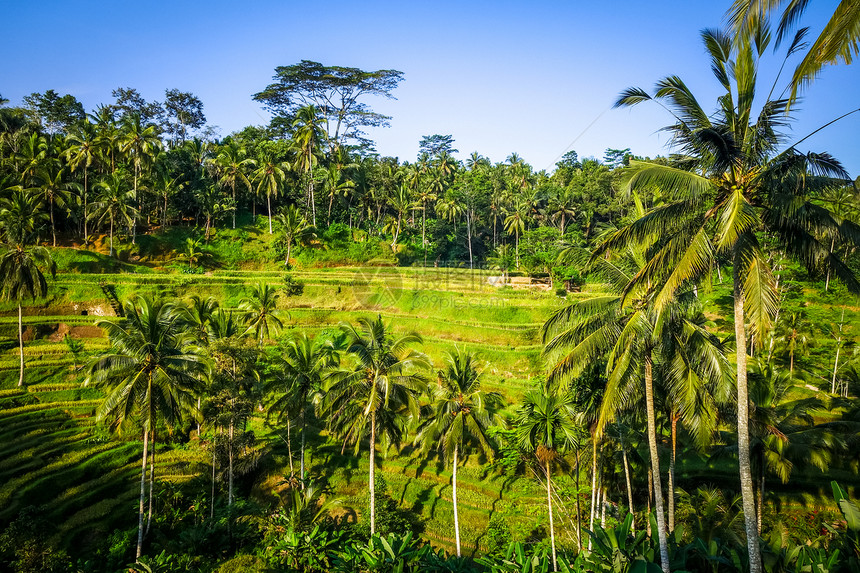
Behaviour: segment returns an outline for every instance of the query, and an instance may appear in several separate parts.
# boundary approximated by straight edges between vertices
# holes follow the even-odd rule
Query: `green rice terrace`
[[[289,2],[143,8],[116,2],[109,9],[14,1],[3,7],[0,114],[0,573],[858,573],[860,566],[860,185],[854,131],[841,149],[839,131],[859,117],[849,84],[812,91],[838,77],[858,54],[858,3],[776,2],[733,1],[722,8],[713,3],[547,3],[516,7],[427,4],[330,3],[298,15]],[[381,65],[434,63],[432,76],[386,68],[367,70],[306,60],[283,66],[270,58],[323,49]],[[219,94],[209,109],[195,93],[167,87],[161,95],[104,84],[101,67],[130,83],[156,71]],[[483,142],[491,156],[523,144],[533,163],[513,151],[495,158],[455,148]],[[417,134],[441,116],[463,134]],[[633,151],[640,130],[664,136],[657,147]],[[652,76],[654,88],[625,87],[615,75]],[[680,23],[716,10],[722,28]],[[82,93],[38,92],[45,77]],[[413,120],[400,124],[387,112],[410,109]],[[361,51],[368,39],[382,46],[373,57]],[[607,10],[602,28],[586,15]],[[44,49],[51,69],[34,62]]]

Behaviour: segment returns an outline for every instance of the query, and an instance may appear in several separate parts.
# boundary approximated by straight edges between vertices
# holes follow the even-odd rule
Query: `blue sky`
[[[698,35],[702,28],[720,26],[728,1],[614,2],[397,2],[181,1],[168,2],[4,1],[5,30],[0,39],[0,94],[18,104],[25,94],[52,89],[77,96],[88,110],[111,100],[110,91],[118,86],[137,88],[147,100],[162,99],[167,87],[193,92],[204,102],[206,117],[225,135],[248,124],[266,124],[269,115],[250,97],[269,83],[275,67],[306,59],[366,69],[399,69],[406,77],[395,93],[397,100],[368,102],[378,111],[394,116],[390,128],[371,131],[380,153],[414,161],[422,134],[452,134],[462,159],[475,150],[499,162],[515,150],[537,169],[549,168],[570,148],[582,156],[602,157],[604,149],[630,147],[636,155],[666,154],[665,137],[657,131],[672,118],[654,105],[613,111],[611,104],[623,88],[633,85],[649,88],[667,74],[681,75],[708,109],[718,93]],[[860,66],[828,68],[806,94],[790,136],[796,140],[837,116],[859,106]],[[860,124],[859,113],[811,137],[801,149],[832,152],[856,178],[860,173],[860,147],[853,140]],[[817,31],[836,2],[818,0],[805,21]],[[761,72],[770,82],[774,71],[769,67]]]

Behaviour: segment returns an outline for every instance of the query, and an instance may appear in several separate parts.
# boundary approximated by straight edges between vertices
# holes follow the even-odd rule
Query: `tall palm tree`
[[[73,174],[79,167],[83,167],[83,192],[82,196],[84,217],[83,218],[83,237],[85,241],[88,236],[87,220],[88,206],[88,194],[89,190],[88,179],[89,170],[97,160],[99,156],[98,133],[96,126],[87,119],[73,125],[65,139],[68,146],[65,154],[70,168]]]
[[[119,425],[136,420],[140,422],[143,440],[136,557],[141,556],[144,531],[144,507],[147,461],[150,437],[154,440],[154,430],[157,419],[161,418],[169,425],[175,424],[193,407],[206,364],[202,351],[194,342],[194,338],[175,318],[175,310],[172,304],[143,297],[139,297],[124,302],[124,318],[118,321],[104,320],[95,324],[106,331],[111,349],[90,361],[84,385],[92,384],[104,390],[107,395],[97,410],[97,419],[109,419],[113,425]]]
[[[512,209],[504,220],[504,225],[505,231],[509,234],[515,234],[515,255],[517,269],[519,269],[519,241],[520,235],[524,233],[525,229],[525,219],[527,212],[527,207],[524,201],[517,201]]]
[[[475,448],[491,459],[494,454],[487,432],[490,427],[504,424],[497,413],[506,405],[501,394],[481,389],[480,372],[475,355],[459,347],[446,356],[447,368],[439,372],[439,384],[431,388],[431,402],[432,416],[420,431],[416,438],[424,450],[437,449],[442,452],[445,460],[450,460],[452,464],[452,489],[456,547],[458,558],[461,553],[457,490],[457,472],[459,455],[469,453],[469,449]]]
[[[325,139],[325,132],[322,125],[326,122],[324,117],[318,114],[316,107],[311,105],[299,108],[296,112],[296,117],[292,125],[294,129],[293,138],[293,147],[296,157],[293,168],[297,171],[303,172],[307,183],[307,201],[311,208],[313,225],[316,226],[316,217],[314,191],[314,181],[312,173],[314,168],[318,164],[320,151]]]
[[[559,395],[539,389],[533,389],[525,395],[516,417],[517,438],[521,447],[535,454],[546,476],[547,498],[553,565],[553,571],[558,571],[552,500],[551,466],[558,456],[577,445],[577,430],[574,420],[575,412],[569,395]]]
[[[608,248],[661,236],[668,238],[643,271],[636,277],[632,291],[654,283],[663,285],[655,297],[655,307],[659,315],[682,283],[704,276],[713,266],[717,254],[730,254],[733,260],[733,286],[738,414],[739,469],[752,573],[761,573],[762,565],[755,518],[754,495],[750,466],[749,433],[749,394],[747,380],[747,321],[754,347],[760,347],[778,302],[772,273],[756,233],[765,229],[777,239],[785,252],[812,267],[830,267],[852,290],[860,291],[860,285],[850,270],[830,250],[824,235],[841,235],[847,243],[860,244],[860,227],[848,221],[837,222],[828,211],[812,203],[805,182],[809,173],[847,179],[844,169],[827,153],[800,153],[794,145],[781,149],[780,128],[787,122],[784,112],[787,101],[767,99],[759,110],[754,109],[759,59],[767,46],[768,35],[764,31],[734,38],[719,31],[707,30],[702,33],[715,76],[725,92],[715,113],[707,113],[683,81],[674,75],[659,81],[654,96],[638,87],[624,90],[616,105],[629,106],[651,101],[666,103],[675,120],[668,128],[684,157],[686,169],[646,162],[631,162],[627,186],[631,189],[658,186],[666,202],[615,234],[603,246]]]
[[[243,318],[247,326],[245,336],[253,334],[259,345],[262,346],[263,341],[270,339],[270,333],[284,327],[277,310],[277,300],[279,296],[276,289],[263,282],[252,287],[251,297],[243,298],[239,305],[239,309],[244,312]]]
[[[356,455],[364,438],[369,438],[369,460],[370,530],[372,535],[376,532],[375,507],[375,473],[377,441],[381,435],[387,444],[398,445],[405,434],[407,424],[416,422],[419,416],[418,396],[426,387],[423,371],[430,367],[428,358],[410,346],[422,343],[422,338],[414,332],[395,338],[379,316],[376,320],[361,317],[358,321],[359,328],[346,323],[341,327],[347,339],[347,351],[354,359],[353,366],[334,370],[327,378],[322,411],[327,415],[331,429],[344,440],[344,447],[350,443],[355,445]]]
[[[257,184],[257,194],[265,193],[267,200],[269,223],[269,233],[273,235],[272,222],[271,198],[278,195],[281,187],[284,183],[286,178],[286,173],[289,169],[289,165],[279,160],[272,151],[267,151],[260,156],[257,161],[258,168],[253,172],[252,178]]]
[[[243,184],[251,193],[251,183],[248,177],[249,170],[256,165],[254,159],[247,157],[246,148],[235,141],[231,140],[228,144],[221,147],[215,160],[219,175],[219,183],[223,186],[231,188],[234,206],[232,222],[232,227],[236,229],[236,188],[239,183]]]
[[[48,215],[43,210],[43,203],[39,195],[19,186],[11,188],[12,194],[8,197],[0,200],[0,231],[5,242],[11,244],[32,244],[38,241],[44,226],[48,219]]]
[[[314,340],[310,339],[306,333],[302,333],[287,342],[281,349],[283,353],[277,362],[278,376],[274,377],[268,385],[268,390],[277,397],[269,406],[269,414],[276,416],[278,423],[286,419],[288,426],[292,418],[298,417],[301,430],[300,463],[300,478],[304,489],[306,431],[308,410],[312,403],[322,397],[323,377],[338,364],[339,359],[334,345],[331,340],[318,337]]]
[[[65,169],[57,163],[51,162],[40,167],[36,173],[36,180],[39,185],[31,190],[40,194],[44,201],[48,205],[52,235],[52,246],[56,248],[56,226],[54,214],[54,205],[64,209],[71,202],[73,195],[79,188],[78,184],[65,180]]]
[[[6,251],[0,256],[0,295],[6,300],[17,302],[18,312],[18,329],[20,368],[18,387],[22,386],[24,381],[23,329],[22,324],[22,300],[28,297],[34,300],[47,294],[48,288],[43,269],[55,276],[56,272],[56,266],[48,250],[39,246],[27,247],[19,243],[8,247]]]
[[[115,252],[113,244],[114,232],[116,224],[132,224],[138,212],[131,204],[134,200],[134,192],[128,188],[128,183],[120,173],[114,173],[96,185],[99,193],[95,201],[90,204],[90,211],[87,216],[96,221],[100,226],[106,219],[109,223],[109,250],[110,256],[114,256]]]
[[[138,185],[143,168],[150,164],[162,146],[158,134],[157,128],[154,124],[144,125],[140,115],[135,113],[124,116],[118,141],[120,151],[125,154],[133,167],[133,190],[134,208],[139,209]],[[137,211],[132,214],[132,243],[135,244],[136,234]]]
[[[285,266],[288,266],[293,245],[313,239],[316,235],[314,227],[310,225],[306,219],[295,205],[289,205],[280,211],[276,219],[280,226],[287,244],[287,251],[285,259]]]

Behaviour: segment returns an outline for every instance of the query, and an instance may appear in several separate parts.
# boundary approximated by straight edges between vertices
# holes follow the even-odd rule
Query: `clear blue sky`
[[[569,148],[584,156],[602,157],[604,149],[629,147],[639,156],[665,153],[665,137],[656,131],[672,119],[654,105],[613,111],[610,106],[622,88],[634,85],[650,88],[661,76],[679,74],[709,110],[717,92],[699,37],[701,28],[720,26],[728,1],[506,2],[397,2],[187,1],[159,2],[28,1],[4,0],[5,27],[0,39],[0,94],[17,103],[28,93],[50,89],[75,95],[89,110],[110,100],[113,87],[136,87],[147,100],[163,99],[165,88],[178,88],[200,96],[210,124],[218,125],[223,136],[248,124],[265,124],[269,117],[250,96],[268,85],[275,67],[305,60],[369,69],[393,68],[404,72],[405,79],[395,93],[397,101],[369,101],[376,110],[393,116],[390,128],[371,131],[380,153],[414,161],[422,134],[453,134],[462,159],[475,150],[499,162],[515,150],[537,169],[548,168]],[[822,124],[858,106],[860,65],[827,69],[809,91],[796,113],[793,136],[797,140]],[[808,139],[803,149],[832,152],[855,177],[860,174],[860,147],[854,142],[860,119],[860,113]],[[817,31],[837,2],[817,0],[805,21]]]

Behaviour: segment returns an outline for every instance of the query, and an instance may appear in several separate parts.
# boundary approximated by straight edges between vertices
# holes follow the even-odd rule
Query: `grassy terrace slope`
[[[17,317],[11,305],[0,306],[0,433],[3,438],[0,457],[0,519],[12,518],[22,506],[48,504],[53,518],[66,517],[61,534],[69,542],[79,530],[96,529],[106,533],[134,518],[140,446],[133,435],[117,441],[94,424],[93,412],[101,396],[97,390],[82,387],[76,366],[108,343],[94,323],[104,316],[114,316],[110,298],[124,299],[135,294],[187,297],[193,294],[216,297],[227,308],[236,308],[253,283],[283,284],[284,271],[218,271],[204,275],[184,275],[138,267],[115,273],[89,274],[65,271],[55,277],[48,300],[38,300],[25,311],[25,357],[28,366],[25,389],[17,389]],[[424,350],[436,366],[442,367],[444,353],[457,345],[474,348],[487,363],[486,386],[504,393],[512,405],[541,372],[539,330],[544,318],[561,303],[553,294],[497,289],[486,284],[486,272],[448,269],[338,268],[293,272],[291,276],[305,284],[301,296],[280,298],[286,329],[320,333],[362,316],[383,315],[398,332],[417,331],[425,338]],[[522,512],[519,528],[525,528],[541,510],[542,489],[535,481],[494,476],[479,468],[479,460],[470,460],[460,474],[463,534],[465,543],[478,546],[491,512],[504,509],[517,527],[516,516]],[[381,470],[393,498],[404,507],[415,508],[427,522],[425,536],[446,547],[452,543],[450,470],[434,462],[415,460],[407,454],[386,459]],[[337,493],[356,509],[362,507],[367,473],[367,456],[340,455],[340,444],[316,443],[310,457],[313,471],[327,477]],[[175,480],[190,479],[203,461],[193,448],[180,448],[157,456],[157,474]],[[262,493],[274,489],[288,463],[281,438],[259,420],[254,424],[263,438],[271,441],[278,468],[262,478],[256,490]],[[74,359],[62,339],[67,332],[84,342],[84,354]]]
[[[265,282],[275,286],[284,284],[284,270],[217,271],[203,275],[178,274],[129,264],[113,273],[87,274],[68,263],[52,285],[49,297],[25,309],[27,387],[17,389],[17,315],[10,304],[0,306],[0,520],[10,519],[25,505],[48,504],[50,515],[62,523],[60,535],[69,543],[89,529],[106,533],[133,521],[140,448],[136,435],[116,439],[94,424],[93,411],[101,396],[97,390],[82,387],[75,366],[107,345],[96,319],[114,314],[112,303],[138,293],[185,298],[193,294],[216,297],[225,308],[236,308],[253,283]],[[340,322],[381,314],[398,332],[417,331],[425,338],[423,349],[439,368],[445,352],[458,345],[475,349],[486,363],[485,386],[503,393],[512,405],[542,372],[539,330],[547,315],[564,302],[553,294],[488,287],[485,271],[380,267],[338,267],[290,272],[305,285],[301,296],[280,298],[286,329],[316,333],[335,330]],[[493,512],[503,515],[517,538],[524,538],[534,526],[545,521],[544,491],[535,479],[501,477],[481,467],[485,460],[469,459],[459,475],[462,535],[466,546],[481,547],[486,540],[481,537]],[[448,549],[453,545],[450,470],[434,460],[415,458],[408,448],[400,456],[390,451],[380,470],[399,506],[416,510],[426,522],[425,537]],[[365,502],[367,453],[354,457],[323,437],[311,443],[310,464],[313,473],[326,477],[336,493],[358,512]],[[173,481],[185,481],[205,470],[206,461],[196,447],[161,448],[157,461],[157,474]],[[253,489],[261,498],[272,500],[288,464],[281,434],[255,419],[253,427],[271,445],[274,461]],[[835,322],[844,307],[848,323],[860,321],[856,307],[846,307],[840,295],[808,292],[809,311],[817,322]],[[726,460],[707,468],[689,456],[678,465],[680,484],[707,473],[711,482],[733,488],[736,473]],[[727,287],[719,287],[704,295],[715,332],[730,333],[732,325],[717,316],[731,316]],[[785,495],[803,501],[821,478],[819,473],[798,471]],[[73,358],[62,338],[67,332],[84,342],[83,355]],[[826,363],[833,344],[824,338],[812,349],[817,363]],[[561,477],[557,486],[571,509],[572,479]],[[573,522],[559,523],[562,539],[571,534]],[[591,296],[587,287],[584,293],[570,294],[577,299]],[[618,500],[621,489],[610,494]]]

